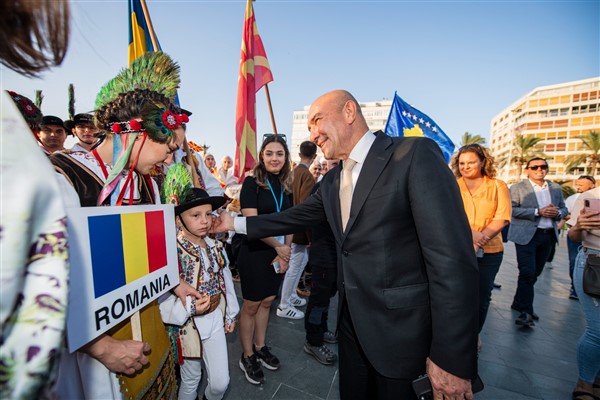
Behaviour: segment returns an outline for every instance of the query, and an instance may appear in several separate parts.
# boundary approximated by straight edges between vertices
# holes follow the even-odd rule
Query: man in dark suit
[[[508,234],[508,240],[513,241],[515,245],[519,272],[518,285],[511,308],[521,313],[515,322],[518,326],[531,327],[538,318],[533,309],[534,291],[534,285],[542,271],[552,247],[557,243],[559,237],[557,222],[566,217],[568,212],[563,200],[562,190],[558,184],[545,180],[548,169],[548,164],[544,158],[532,158],[527,163],[525,169],[528,178],[511,186],[510,190],[512,205],[512,219]]]
[[[338,166],[323,178],[320,190],[302,204],[270,218],[258,217],[235,220],[236,229],[247,232],[249,237],[262,237],[267,232],[291,232],[327,219],[332,229],[338,251],[338,286],[340,294],[339,318],[340,394],[342,399],[405,399],[416,398],[410,382],[428,370],[436,398],[472,399],[470,380],[476,376],[478,272],[469,226],[457,185],[437,145],[429,139],[409,137],[395,138],[370,132],[358,103],[349,92],[338,90],[319,97],[309,108],[309,128],[312,140],[320,147],[327,159],[342,159],[346,169]],[[230,216],[222,215],[222,230],[234,226]]]

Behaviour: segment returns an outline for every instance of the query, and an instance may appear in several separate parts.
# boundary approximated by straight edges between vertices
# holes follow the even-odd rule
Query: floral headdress
[[[15,92],[6,90],[11,97],[15,103],[23,117],[34,134],[39,131],[43,116],[40,110],[30,99]]]
[[[130,158],[133,145],[138,135],[143,135],[144,142],[147,137],[156,142],[164,143],[172,139],[174,129],[188,121],[187,115],[181,113],[179,107],[172,103],[180,83],[179,66],[167,55],[161,52],[146,53],[134,61],[131,66],[120,71],[118,75],[102,87],[96,99],[95,121],[97,126],[113,134],[113,168],[106,181],[98,202],[100,204],[116,190],[121,172]],[[126,182],[130,182],[139,154],[134,155],[130,172]],[[117,204],[122,197],[113,195],[111,204]]]

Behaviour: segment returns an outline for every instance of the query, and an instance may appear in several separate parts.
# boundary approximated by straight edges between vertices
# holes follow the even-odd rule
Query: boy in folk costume
[[[160,204],[157,185],[148,175],[156,164],[167,161],[173,153],[173,130],[186,119],[172,101],[179,83],[179,68],[164,52],[147,53],[136,60],[102,88],[96,99],[95,125],[108,133],[102,143],[88,153],[76,152],[58,153],[48,157],[57,170],[66,205],[72,207],[106,205]],[[176,386],[173,357],[157,301],[153,301],[139,311],[140,316],[142,341],[133,340],[131,322],[127,319],[76,352],[62,358],[59,370],[58,387],[59,398],[143,399],[172,398],[175,394]],[[181,283],[173,290],[184,299],[188,294],[200,298],[199,294],[187,284]],[[115,251],[107,247],[106,251]]]
[[[176,185],[185,192],[178,195],[168,194],[173,183],[178,180],[175,175],[187,176],[184,166],[176,165],[170,169],[163,186],[163,198],[166,202],[174,198],[182,200],[175,208],[176,223],[180,231],[178,235],[178,249],[180,277],[199,291],[208,301],[196,302],[187,298],[185,311],[179,299],[171,295],[170,299],[161,303],[161,310],[164,322],[174,324],[167,327],[175,350],[177,361],[181,366],[181,382],[178,396],[179,400],[196,399],[202,371],[202,358],[209,378],[203,399],[212,400],[222,399],[228,387],[229,381],[227,346],[225,334],[233,332],[239,308],[225,250],[221,243],[207,236],[212,226],[212,212],[225,203],[225,198],[221,196],[212,197],[203,189],[189,187],[189,180]]]

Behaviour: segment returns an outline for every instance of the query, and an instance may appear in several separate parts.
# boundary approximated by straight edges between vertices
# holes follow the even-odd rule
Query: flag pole
[[[150,36],[153,46],[155,52],[160,50],[158,44],[158,40],[157,42],[156,36],[150,17],[145,0],[140,0],[140,3],[142,7],[143,11],[148,27]]]
[[[264,84],[269,111],[273,129],[273,133],[276,135],[278,133],[277,130],[273,111],[270,97],[270,93],[268,88],[268,84]]]

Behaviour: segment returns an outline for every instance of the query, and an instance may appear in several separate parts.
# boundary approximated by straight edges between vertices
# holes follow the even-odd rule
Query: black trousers
[[[322,346],[324,332],[328,330],[327,324],[330,299],[337,293],[337,267],[329,268],[325,268],[319,265],[312,265],[312,276],[311,293],[309,297],[305,317],[306,341],[313,346]]]
[[[517,290],[514,297],[513,304],[522,312],[533,314],[534,286],[539,276],[542,272],[552,247],[556,245],[556,237],[553,229],[538,229],[529,243],[525,245],[515,244],[519,273]]]
[[[396,379],[385,377],[377,372],[368,360],[358,340],[347,305],[346,300],[343,301],[338,332],[339,348],[340,396],[341,400],[369,400],[373,399],[382,400],[412,400],[417,398],[412,388],[412,379]],[[425,361],[422,368],[425,370]]]

